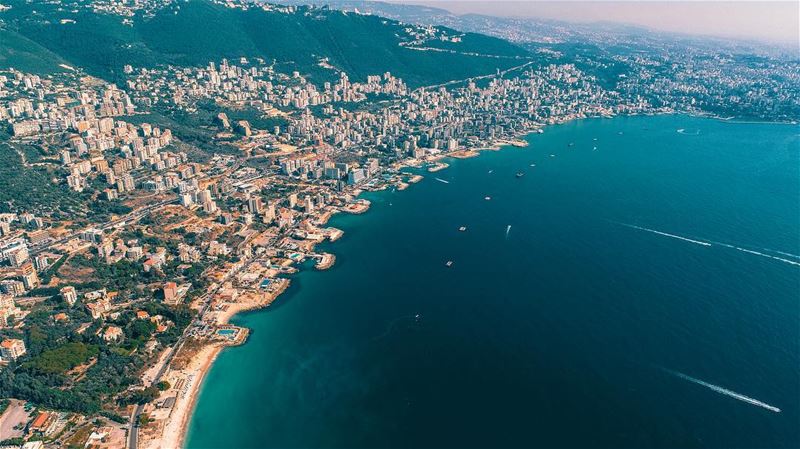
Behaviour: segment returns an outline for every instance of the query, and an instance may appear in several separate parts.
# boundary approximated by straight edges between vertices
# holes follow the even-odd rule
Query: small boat
[[[570,147],[574,146],[574,142],[573,144],[572,142],[567,145]]]
[[[445,265],[448,267],[451,267],[453,265],[453,261],[447,261]]]
[[[551,154],[550,157],[555,157],[555,154]]]
[[[493,173],[493,170],[489,170],[488,172],[489,174]]]
[[[484,199],[487,201],[491,200],[491,197],[490,196],[486,196]]]
[[[597,150],[597,146],[594,146],[593,149],[593,151],[596,151]]]
[[[461,226],[459,229],[459,231],[463,232],[467,230],[466,226]]]
[[[595,137],[594,139],[593,137],[593,141],[597,141],[599,139]]]
[[[524,176],[524,172],[517,172],[516,175],[517,178],[520,178]]]

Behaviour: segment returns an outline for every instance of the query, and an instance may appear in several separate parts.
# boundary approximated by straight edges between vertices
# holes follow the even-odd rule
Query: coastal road
[[[129,425],[129,429],[128,448],[136,449],[138,446],[138,426],[137,421],[143,410],[144,405],[137,405],[132,413]],[[157,382],[166,371],[172,358],[184,341],[184,337],[182,335],[179,342],[171,348],[163,364],[154,377],[150,385],[152,385]]]
[[[203,317],[208,311],[211,305],[211,298],[229,279],[237,274],[251,263],[253,258],[248,258],[235,269],[230,271],[218,284],[216,287],[208,291],[201,297],[202,305],[200,312],[196,315],[195,319],[186,327],[183,333],[164,359],[162,365],[157,372],[148,386],[158,383],[167,370],[174,356],[182,346],[186,339],[191,329],[203,323]],[[143,411],[145,404],[136,406],[129,420],[129,430],[127,442],[127,449],[138,449],[138,420]]]

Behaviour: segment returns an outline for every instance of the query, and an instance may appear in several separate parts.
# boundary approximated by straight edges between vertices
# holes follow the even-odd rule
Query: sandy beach
[[[169,409],[150,406],[144,412],[154,420],[141,428],[139,446],[143,449],[182,449],[190,422],[204,378],[222,349],[232,344],[219,341],[207,340],[187,340],[174,359],[164,379],[170,384],[170,388],[161,395],[155,403],[160,403],[171,397],[175,397],[175,404]],[[244,301],[225,303],[224,307],[215,313],[215,322],[217,326],[226,325],[237,313],[268,307],[290,284],[289,279],[282,279],[277,289],[267,294],[255,295],[244,295]]]
[[[183,362],[184,366],[173,366],[166,378],[175,387],[172,381],[180,382],[180,388],[170,388],[158,401],[173,395],[176,389],[180,390],[176,396],[175,403],[170,412],[159,421],[147,425],[141,432],[140,447],[144,449],[181,449],[184,442],[204,377],[223,348],[228,345],[220,342],[205,341],[197,343],[197,347],[187,349],[191,354]],[[238,313],[269,306],[289,286],[289,281],[284,279],[282,285],[261,301],[227,302],[222,309],[215,312],[217,325],[225,325]],[[477,157],[483,150],[497,151],[508,145],[521,146],[522,140],[497,140],[482,148],[464,149],[441,155],[439,159],[447,157],[464,158]],[[342,210],[352,214],[360,214],[369,210],[369,201],[363,200]],[[449,165],[440,162],[433,171],[444,169]],[[526,130],[515,137],[520,138],[536,130]],[[399,190],[409,187],[408,183],[401,183]],[[331,265],[336,258],[331,254]],[[413,182],[421,180],[422,176],[418,176]],[[330,216],[322,220],[324,224]]]
[[[206,374],[223,348],[223,344],[206,344],[192,357],[184,371],[190,384],[176,398],[175,405],[161,432],[161,437],[146,442],[142,441],[142,447],[149,449],[181,449],[185,439],[190,419],[198,398],[200,388]]]

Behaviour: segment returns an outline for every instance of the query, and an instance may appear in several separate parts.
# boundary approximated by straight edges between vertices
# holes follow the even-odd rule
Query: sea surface
[[[478,158],[448,161],[452,166],[401,192],[369,193],[373,208],[363,216],[338,215],[329,223],[346,231],[342,240],[322,247],[337,254],[336,266],[328,271],[304,270],[271,308],[238,316],[233,322],[253,329],[247,344],[224,350],[205,379],[187,439],[187,448],[401,448],[528,447],[787,448],[800,446],[800,127],[793,125],[734,123],[682,116],[659,116],[585,120],[552,127],[528,137],[529,147],[482,153]]]

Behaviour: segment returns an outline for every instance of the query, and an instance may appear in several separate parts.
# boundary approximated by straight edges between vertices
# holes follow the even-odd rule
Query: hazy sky
[[[396,3],[420,4],[439,7],[458,14],[475,13],[498,16],[538,17],[577,22],[588,22],[607,21],[634,24],[661,30],[693,34],[748,38],[800,45],[800,0],[784,1],[658,1],[645,0],[633,1],[572,0],[548,1],[528,0],[506,1],[476,0],[387,0]]]

